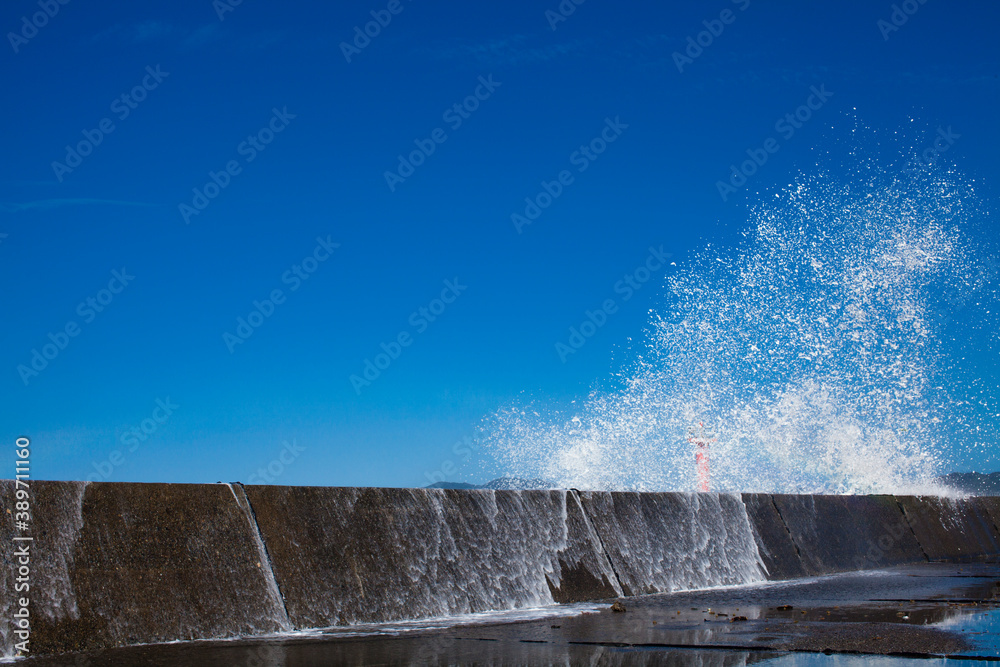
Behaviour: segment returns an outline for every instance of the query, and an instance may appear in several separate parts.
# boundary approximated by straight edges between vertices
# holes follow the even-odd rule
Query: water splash
[[[685,436],[701,422],[717,435],[711,453],[712,490],[841,493],[932,491],[931,479],[946,470],[959,435],[975,430],[965,409],[969,399],[954,387],[961,370],[942,327],[949,308],[970,302],[956,297],[992,290],[983,252],[977,252],[967,228],[979,215],[972,186],[955,172],[936,167],[885,165],[851,154],[848,179],[835,177],[830,169],[803,176],[750,209],[750,229],[736,249],[708,246],[667,279],[665,305],[652,314],[643,351],[614,378],[614,388],[593,391],[581,408],[567,412],[536,406],[520,406],[500,411],[486,421],[483,435],[503,474],[550,479],[562,486],[592,489],[695,490],[695,452]],[[996,330],[995,309],[980,327]]]

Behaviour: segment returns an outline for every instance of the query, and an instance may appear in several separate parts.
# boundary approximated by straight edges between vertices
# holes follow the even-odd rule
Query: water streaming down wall
[[[15,483],[11,480],[1,480],[0,486],[5,498],[9,499],[0,532],[4,545],[3,571],[2,576],[3,594],[1,603],[3,655],[8,656],[14,643],[11,615],[14,611],[16,599],[26,595],[25,591],[16,591],[15,584],[30,584],[30,624],[53,628],[80,621],[81,613],[71,575],[75,568],[75,552],[72,547],[77,540],[83,527],[82,500],[86,486],[86,482],[70,482],[40,485],[32,492],[32,505],[44,507],[44,512],[31,512],[33,541],[15,543],[12,538],[23,533],[14,531]],[[13,558],[14,550],[26,544],[29,551],[30,582],[26,582],[17,572],[21,562]]]
[[[604,492],[455,490],[39,482],[32,483],[32,654],[51,653],[170,641],[260,635],[313,627],[431,617],[755,582],[928,560],[996,557],[1000,551],[1000,499],[945,500],[923,497],[859,496],[854,497]],[[10,657],[13,645],[9,621],[13,601],[12,516],[4,513],[0,520],[2,549],[0,653]],[[13,482],[0,481],[3,497],[13,498]]]
[[[0,537],[3,541],[0,575],[0,637],[0,657],[8,657],[12,656],[13,638],[12,615],[14,611],[15,595],[15,563],[12,557],[14,549],[12,538],[14,534],[14,519],[11,499],[14,499],[14,480],[0,480],[0,492],[7,501],[5,511],[0,513]]]
[[[126,484],[34,481],[31,485],[32,522],[31,527],[31,653],[50,653],[143,643],[275,632],[287,627],[283,609],[270,598],[265,563],[260,562],[251,528],[228,487],[221,485]],[[13,595],[7,573],[12,572],[12,524],[9,520],[0,526],[0,539],[3,543],[4,607],[10,607]],[[4,655],[12,653],[10,637],[5,635]],[[13,498],[13,484],[6,481],[3,491]]]
[[[244,488],[241,484],[226,484],[232,493],[236,503],[246,519],[249,530],[253,540],[257,561],[261,566],[267,589],[267,598],[266,606],[273,610],[273,617],[280,625],[281,630],[292,630],[292,625],[285,607],[284,600],[276,582],[270,555],[261,536],[255,514],[246,495]]]
[[[566,491],[467,491],[404,489],[292,487],[247,487],[247,492],[272,558],[277,581],[284,595],[290,618],[298,628],[470,613],[610,597],[622,594],[599,540],[588,525],[576,494]]]
[[[627,595],[665,592],[750,583],[766,580],[746,508],[738,494],[723,494],[606,492],[581,492],[583,504],[598,533],[604,536],[604,545]]]

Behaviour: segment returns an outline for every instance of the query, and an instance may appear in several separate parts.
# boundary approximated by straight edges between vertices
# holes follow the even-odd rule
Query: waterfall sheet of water
[[[581,492],[583,504],[602,539],[624,589],[632,595],[758,583],[765,580],[764,568],[746,508],[740,496],[735,494],[703,494],[607,492]]]
[[[52,624],[65,619],[77,620],[80,614],[71,575],[74,563],[76,545],[83,526],[83,500],[88,482],[47,483],[43,488],[33,481],[30,486],[31,500],[31,534],[34,540],[29,543],[30,559],[29,591],[15,592],[15,571],[13,557],[0,576],[3,594],[0,598],[0,654],[5,658],[15,657],[12,614],[16,597],[25,596],[31,601],[32,626],[36,625],[35,619],[44,619]],[[14,498],[14,480],[2,480],[0,488],[7,498]],[[13,517],[8,515],[4,518],[12,523],[4,528],[13,535]],[[4,546],[13,552],[15,543],[10,539]]]

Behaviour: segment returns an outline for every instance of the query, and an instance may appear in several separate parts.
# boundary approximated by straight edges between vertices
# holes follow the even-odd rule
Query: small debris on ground
[[[611,607],[611,611],[617,613],[623,613],[627,611],[624,605],[621,601],[615,601]]]

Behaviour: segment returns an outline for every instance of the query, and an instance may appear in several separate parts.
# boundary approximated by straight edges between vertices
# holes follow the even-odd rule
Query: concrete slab
[[[31,653],[36,654],[143,643],[268,633],[284,629],[282,609],[267,606],[265,568],[256,555],[252,527],[234,502],[232,492],[226,485],[188,485],[58,482],[32,481],[33,547],[31,600],[32,616]]]
[[[747,511],[739,494],[640,493],[634,492],[579,492],[584,508],[602,541],[626,594],[635,595],[764,581],[765,576]]]
[[[950,498],[930,497],[899,496],[898,500],[905,512],[909,524],[924,551],[931,560],[979,560],[1000,557],[1000,536],[989,514],[988,505],[983,501],[978,502]]]
[[[583,514],[575,494],[565,491],[519,491],[249,486],[245,490],[252,505],[292,622],[302,628],[458,614],[616,596],[621,592],[597,538]]]
[[[775,505],[771,494],[742,494],[743,501],[746,506],[760,555],[769,580],[782,580],[806,576],[806,571],[797,548],[792,540],[789,532]]]
[[[891,496],[796,496],[775,494],[773,500],[800,554],[805,571],[811,575],[816,575],[883,567],[926,560],[895,499]]]
[[[86,664],[96,667],[124,664],[181,664],[197,667],[222,664],[265,667],[340,664],[419,665],[468,664],[513,664],[674,665],[678,667],[746,665],[780,655],[826,664],[823,654],[848,654],[863,665],[877,655],[905,655],[923,658],[959,655],[978,662],[1000,658],[980,618],[1000,602],[996,597],[1000,568],[994,565],[948,565],[925,563],[870,573],[847,573],[807,581],[646,596],[624,599],[625,613],[614,613],[608,603],[553,611],[546,617],[509,622],[456,618],[448,628],[441,621],[413,626],[367,627],[358,632],[344,627],[309,635],[253,641],[146,646],[32,661],[35,666]],[[832,655],[827,664],[843,665],[842,656]]]

